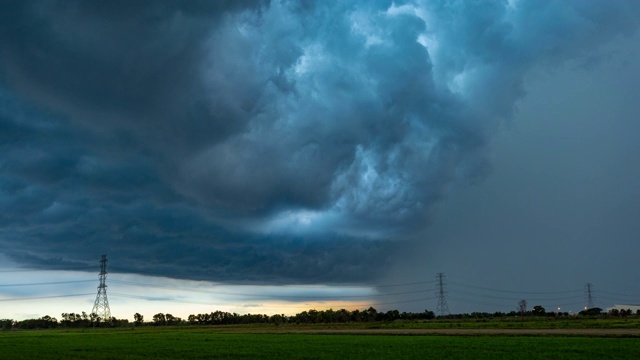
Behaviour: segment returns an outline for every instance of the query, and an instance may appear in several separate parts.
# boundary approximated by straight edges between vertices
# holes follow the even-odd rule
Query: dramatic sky
[[[515,310],[518,298],[577,311],[585,305],[583,285],[593,283],[600,307],[640,301],[637,254],[640,250],[640,103],[636,97],[640,77],[640,2],[634,0],[374,1],[0,1],[0,301],[0,318],[47,314],[52,297],[26,312],[20,309],[36,301],[14,299],[95,293],[100,255],[108,254],[114,297],[110,298],[115,316],[130,317],[128,306],[170,305],[162,300],[183,301],[184,313],[215,301],[239,312],[294,312],[310,306],[366,305],[412,311],[435,310],[434,274],[445,272],[451,312]],[[90,310],[94,295],[74,299],[77,311]]]

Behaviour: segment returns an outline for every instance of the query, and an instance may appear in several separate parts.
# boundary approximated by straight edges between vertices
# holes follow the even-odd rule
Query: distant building
[[[640,305],[632,305],[618,304],[613,305],[615,306],[606,309],[606,312],[609,312],[613,310],[619,310],[617,311],[623,310],[628,311],[626,310],[631,310],[632,313],[635,314],[639,311],[640,311]]]

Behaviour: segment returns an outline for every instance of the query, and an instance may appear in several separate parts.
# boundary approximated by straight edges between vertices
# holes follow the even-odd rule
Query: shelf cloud
[[[103,252],[135,271],[153,271],[175,277],[234,282],[309,283],[372,282],[397,260],[396,249],[428,226],[433,206],[446,198],[452,186],[479,182],[491,172],[490,144],[498,129],[512,118],[516,103],[525,96],[524,77],[531,69],[562,66],[566,61],[593,57],[598,48],[615,37],[634,34],[640,20],[640,3],[633,1],[280,1],[106,1],[5,1],[0,9],[0,252],[17,262],[34,267],[92,262]]]

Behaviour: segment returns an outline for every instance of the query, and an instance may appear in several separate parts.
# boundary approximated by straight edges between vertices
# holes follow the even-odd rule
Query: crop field
[[[296,329],[334,329],[338,330],[369,329],[636,329],[640,330],[640,317],[626,319],[620,318],[581,318],[575,317],[553,318],[545,318],[539,319],[532,317],[522,320],[510,318],[500,319],[454,319],[419,321],[408,321],[398,320],[390,322],[359,322],[320,324],[289,324],[282,327],[281,331]],[[255,331],[261,327],[254,327]],[[273,326],[266,327],[273,328]]]
[[[541,333],[534,336],[516,332],[508,334],[478,333],[461,333],[454,335],[443,333],[421,333],[419,328],[408,332],[396,329],[337,329],[287,326],[283,327],[247,326],[224,327],[153,327],[109,329],[6,331],[0,332],[0,359],[141,359],[145,358],[164,359],[258,358],[263,359],[321,359],[326,358],[367,359],[462,358],[555,359],[640,359],[640,337],[630,329],[621,335],[607,336],[595,333],[588,336],[567,334],[560,336]]]

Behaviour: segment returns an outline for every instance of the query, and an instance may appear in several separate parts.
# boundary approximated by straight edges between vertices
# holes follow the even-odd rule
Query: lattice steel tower
[[[445,294],[446,296],[444,281],[445,275],[441,272],[436,274],[437,285],[436,290],[436,295],[438,298],[438,302],[437,306],[436,311],[440,316],[444,316],[449,314],[449,309],[447,304]]]
[[[101,262],[101,271],[99,275],[99,283],[97,295],[93,308],[91,313],[95,314],[104,322],[111,321],[111,316],[106,289],[107,291],[106,279],[107,273],[106,269],[106,265],[108,260],[106,255],[102,255]]]
[[[594,302],[594,297],[592,293],[592,289],[593,285],[591,283],[587,283],[585,286],[585,295],[587,302],[587,310],[595,307]]]

